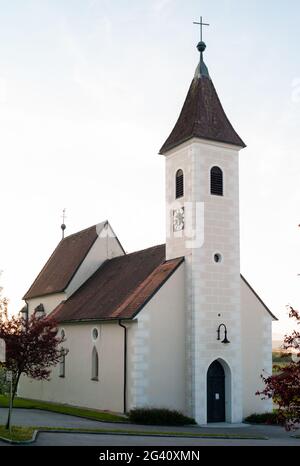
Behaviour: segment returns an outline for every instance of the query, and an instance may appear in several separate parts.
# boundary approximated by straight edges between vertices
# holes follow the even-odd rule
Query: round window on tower
[[[92,333],[92,338],[95,342],[98,338],[99,336],[99,330],[97,328],[93,328]]]
[[[221,263],[223,259],[221,254],[220,253],[216,253],[215,255],[214,253],[214,261],[215,263],[219,264]]]

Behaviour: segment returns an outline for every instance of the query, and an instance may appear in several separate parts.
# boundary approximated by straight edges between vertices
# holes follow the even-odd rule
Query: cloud
[[[7,80],[4,78],[0,77],[0,103],[6,103],[7,101],[7,97],[8,93],[7,88]]]
[[[108,16],[104,15],[102,17],[98,18],[95,22],[95,26],[88,36],[89,40],[92,40],[97,42],[100,40],[102,44],[103,42],[104,41],[110,41],[112,37],[112,32],[113,26],[112,22]]]
[[[90,0],[88,6],[89,9],[95,8],[94,7],[98,2],[98,0]]]
[[[155,11],[159,13],[160,12],[165,9],[168,5],[174,1],[175,0],[156,0],[153,8],[154,8]]]
[[[89,34],[81,36],[76,33],[66,19],[61,20],[61,29],[60,40],[69,58],[71,76],[74,83],[80,87],[86,96],[92,99],[104,102],[107,94],[107,83],[111,82],[112,78],[106,75],[108,72],[100,66],[98,62],[91,59],[91,48],[95,49],[95,45],[97,45],[97,51],[103,49],[103,55],[108,49],[112,34],[112,23],[109,17],[104,14],[101,18],[96,18]]]

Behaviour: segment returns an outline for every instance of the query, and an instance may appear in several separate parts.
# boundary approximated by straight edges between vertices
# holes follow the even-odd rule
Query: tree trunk
[[[18,372],[17,377],[14,384],[13,383],[12,398],[12,407],[11,411],[9,408],[8,412],[8,416],[6,424],[6,429],[9,429],[11,417],[13,406],[14,401],[17,390],[18,385],[21,374],[21,372]]]

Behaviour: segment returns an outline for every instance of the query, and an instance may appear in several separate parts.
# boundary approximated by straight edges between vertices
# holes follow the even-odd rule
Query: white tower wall
[[[239,423],[242,419],[242,387],[241,342],[240,274],[239,219],[239,148],[230,145],[196,139],[192,139],[166,154],[166,202],[167,232],[167,259],[184,256],[186,260],[186,316],[188,329],[186,354],[187,362],[187,412],[194,417],[199,424],[207,423],[207,400],[206,380],[208,367],[215,360],[219,360],[223,366],[226,376],[226,421]],[[215,166],[221,167],[223,174],[224,196],[210,195],[210,169]],[[173,232],[172,223],[173,211],[178,206],[185,208],[185,229],[181,232]],[[184,171],[184,197],[175,201],[175,178],[178,168]],[[230,344],[226,345],[217,340],[217,328],[223,322],[227,327]],[[220,264],[213,261],[216,253],[221,254],[222,258]],[[225,337],[222,329],[221,340]]]

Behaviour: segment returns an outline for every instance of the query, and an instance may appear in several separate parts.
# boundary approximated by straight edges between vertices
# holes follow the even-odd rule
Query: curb
[[[22,441],[11,440],[0,436],[1,441],[8,443],[12,445],[26,445],[35,443],[37,438],[40,433],[53,434],[51,433],[76,434],[103,435],[129,436],[140,437],[168,438],[179,438],[202,439],[229,440],[259,440],[257,441],[269,440],[269,438],[261,436],[261,437],[242,436],[224,435],[195,435],[191,434],[183,435],[152,434],[151,432],[147,433],[143,432],[115,432],[111,431],[99,432],[83,430],[63,430],[61,429],[57,430],[53,429],[49,430],[39,429],[34,431],[31,439]]]

